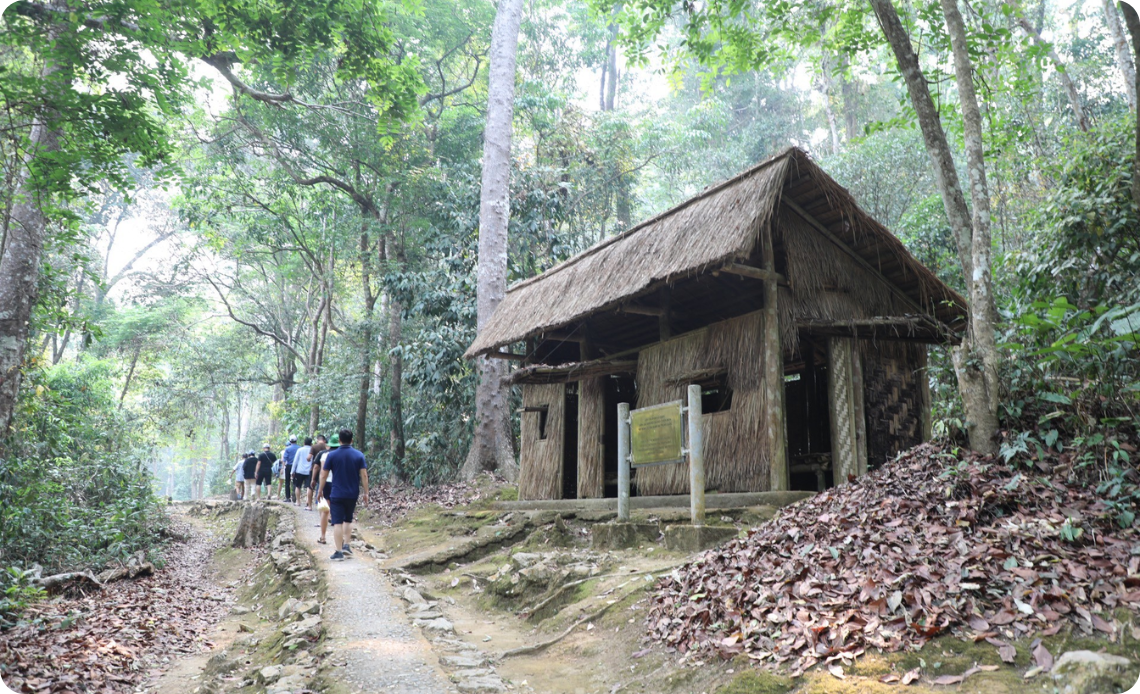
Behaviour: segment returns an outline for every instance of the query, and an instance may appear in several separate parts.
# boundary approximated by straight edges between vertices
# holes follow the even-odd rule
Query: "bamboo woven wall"
[[[540,439],[540,412],[524,411],[521,420],[521,441],[519,487],[519,499],[526,500],[559,499],[561,495],[564,432],[565,384],[522,385],[523,407],[548,407],[545,439]]]
[[[686,374],[719,369],[726,369],[728,386],[733,391],[730,411],[704,416],[706,488],[723,492],[766,491],[769,487],[768,441],[764,429],[766,403],[761,385],[763,369],[762,329],[764,316],[758,312],[710,326],[649,348],[640,353],[637,372],[638,394],[637,407],[644,407],[685,398],[686,384],[682,382]],[[687,466],[678,464],[637,469],[635,477],[638,493],[644,495],[689,493]]]
[[[858,346],[863,365],[868,443],[868,463],[871,468],[877,467],[897,454],[922,442],[925,435],[925,423],[929,413],[922,382],[926,377],[925,367],[927,354],[925,345],[905,342],[860,340]]]
[[[893,294],[885,282],[867,271],[799,216],[785,207],[780,208],[777,225],[777,236],[783,243],[787,260],[787,278],[791,288],[781,288],[777,303],[780,316],[781,339],[786,359],[798,352],[797,324],[809,319],[825,319],[840,320],[902,315],[914,312]]]
[[[578,468],[577,493],[578,498],[604,498],[604,483],[605,377],[587,378],[579,382]]]

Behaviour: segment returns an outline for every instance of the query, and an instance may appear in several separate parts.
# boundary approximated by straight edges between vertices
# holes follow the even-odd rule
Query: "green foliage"
[[[10,617],[15,617],[30,604],[46,596],[46,592],[32,583],[34,575],[33,570],[24,570],[14,566],[10,566],[0,572],[0,625],[7,623]]]
[[[15,435],[8,459],[0,461],[0,556],[5,567],[30,568],[33,563],[42,565],[47,573],[102,565],[152,547],[161,539],[166,523],[152,492],[150,477],[143,463],[145,441],[135,424],[117,408],[110,363],[86,359],[28,372],[15,424]]]

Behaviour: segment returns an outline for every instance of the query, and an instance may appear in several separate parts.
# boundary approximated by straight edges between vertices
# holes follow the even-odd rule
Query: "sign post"
[[[688,387],[688,444],[691,502],[691,523],[697,527],[703,526],[705,518],[705,471],[703,455],[702,398],[701,386],[693,384]]]
[[[705,516],[705,473],[703,453],[701,386],[691,384],[688,388],[688,408],[679,400],[631,411],[628,403],[619,403],[618,411],[618,522],[629,522],[630,468],[635,468],[688,462],[691,494],[691,515],[693,526],[703,526]],[[687,432],[683,421],[687,413]]]
[[[630,479],[630,407],[628,403],[619,403],[618,408],[618,506],[617,517],[618,522],[628,522],[630,518],[629,513]]]

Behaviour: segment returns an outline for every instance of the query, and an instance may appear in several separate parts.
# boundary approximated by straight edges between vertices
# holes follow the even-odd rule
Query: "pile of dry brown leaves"
[[[99,590],[36,604],[21,614],[21,624],[0,633],[0,678],[15,692],[132,692],[168,657],[205,651],[212,646],[206,636],[228,608],[226,594],[206,577],[214,548],[203,535],[184,526],[179,529],[185,539],[166,549],[167,564],[151,576],[114,582]]]
[[[476,484],[465,482],[455,482],[418,488],[410,485],[385,483],[373,486],[369,490],[370,497],[368,508],[373,511],[374,517],[383,525],[390,526],[418,507],[429,504],[437,504],[445,508],[471,503],[479,499],[482,493]]]
[[[949,630],[993,644],[1008,663],[1015,652],[1009,641],[1032,635],[1054,635],[1066,622],[1085,632],[1117,638],[1121,628],[1112,613],[1123,606],[1140,613],[1140,532],[1135,525],[1123,530],[1093,488],[1066,480],[1061,473],[1042,478],[981,457],[958,459],[926,444],[869,475],[785,509],[771,522],[702,556],[661,580],[647,621],[651,637],[678,650],[707,649],[728,657],[743,653],[756,660],[785,665],[796,675],[821,661],[835,666],[852,660],[870,647],[890,651],[920,647],[929,639]]]

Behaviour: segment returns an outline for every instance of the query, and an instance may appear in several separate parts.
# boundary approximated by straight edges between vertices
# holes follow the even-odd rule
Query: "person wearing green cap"
[[[319,476],[313,475],[314,480],[317,480],[318,508],[320,515],[320,536],[318,543],[327,544],[326,536],[330,517],[330,506],[329,497],[331,493],[332,485],[331,474],[326,481],[324,473]],[[323,469],[323,465],[327,455],[339,447],[339,439],[337,434],[334,434],[328,444],[327,449],[319,453],[319,457],[314,458],[314,469]]]

